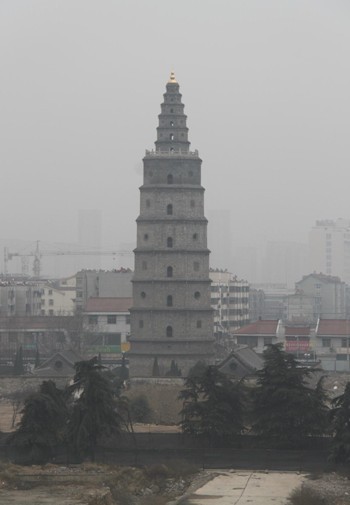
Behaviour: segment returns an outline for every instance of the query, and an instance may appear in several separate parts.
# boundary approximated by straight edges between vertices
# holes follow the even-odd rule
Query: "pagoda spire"
[[[177,79],[176,81],[174,70],[173,72],[172,70],[169,78],[169,81],[167,82],[172,83],[177,83]]]
[[[158,117],[159,119],[159,124],[157,128],[157,139],[155,143],[156,152],[167,154],[185,154],[189,152],[190,143],[188,140],[188,129],[186,125],[187,117],[184,112],[184,105],[181,100],[182,96],[179,90],[179,85],[174,74],[173,70],[166,85],[166,91],[164,94],[164,100],[161,106],[161,112]]]

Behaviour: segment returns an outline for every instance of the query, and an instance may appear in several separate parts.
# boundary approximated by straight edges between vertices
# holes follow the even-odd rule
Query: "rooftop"
[[[276,335],[279,320],[259,320],[255,322],[247,325],[233,332],[234,335]]]
[[[133,304],[133,298],[109,297],[93,297],[88,299],[86,305],[85,312],[121,312],[128,312]]]

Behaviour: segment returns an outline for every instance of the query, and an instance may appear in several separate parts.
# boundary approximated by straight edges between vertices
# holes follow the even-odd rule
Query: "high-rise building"
[[[350,219],[338,219],[336,220],[318,220],[310,232],[309,237],[310,262],[311,270],[316,272],[339,277],[343,281],[350,284]]]
[[[204,189],[201,185],[201,161],[197,151],[191,152],[185,115],[178,83],[172,73],[166,87],[160,115],[154,151],[147,151],[143,161],[144,165],[143,184],[140,189],[140,214],[137,220],[137,246],[135,250],[135,271],[133,281],[133,307],[131,311],[130,377],[149,377],[153,375],[166,375],[175,364],[184,377],[193,365],[199,361],[210,362],[213,358],[213,312],[210,305],[209,253],[207,246],[207,220],[204,215]]]
[[[211,290],[211,303],[214,310],[214,331],[216,335],[227,334],[234,331],[243,326],[249,323],[249,285],[247,281],[239,279],[231,273],[226,271],[217,270],[210,270],[210,276],[212,281]]]

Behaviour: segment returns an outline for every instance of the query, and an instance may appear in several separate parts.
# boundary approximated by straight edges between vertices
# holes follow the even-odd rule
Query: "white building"
[[[338,276],[347,283],[350,283],[350,219],[339,219],[335,220],[318,220],[310,232],[309,237],[310,262],[311,270],[324,273],[328,275]]]
[[[91,356],[101,353],[102,359],[112,361],[120,356],[121,353],[129,350],[129,344],[128,339],[130,332],[130,314],[129,310],[133,302],[132,298],[121,298],[102,297],[98,298],[89,298],[83,313],[84,349],[85,354]]]
[[[238,279],[233,274],[226,271],[218,271],[210,270],[210,277],[212,281],[211,288],[211,305],[214,310],[214,333],[218,334],[223,333],[229,333],[245,325],[249,322],[249,285],[247,281]]]
[[[296,283],[296,293],[286,298],[286,308],[285,312],[287,320],[297,322],[297,321],[316,322],[319,317],[335,319],[343,319],[346,315],[346,285],[338,277],[327,275],[314,273],[303,277],[300,281]]]
[[[46,285],[41,288],[41,308],[40,315],[59,316],[67,316],[74,315],[75,307],[75,291],[66,291],[61,289],[57,289],[51,285]]]

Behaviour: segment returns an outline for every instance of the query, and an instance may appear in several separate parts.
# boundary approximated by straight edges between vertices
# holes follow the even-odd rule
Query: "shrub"
[[[151,421],[152,413],[148,400],[146,396],[142,394],[130,399],[130,411],[131,417],[133,422],[147,423]]]
[[[312,489],[305,486],[302,487],[293,491],[290,496],[289,500],[292,505],[331,505],[330,501],[322,496],[316,491]]]

